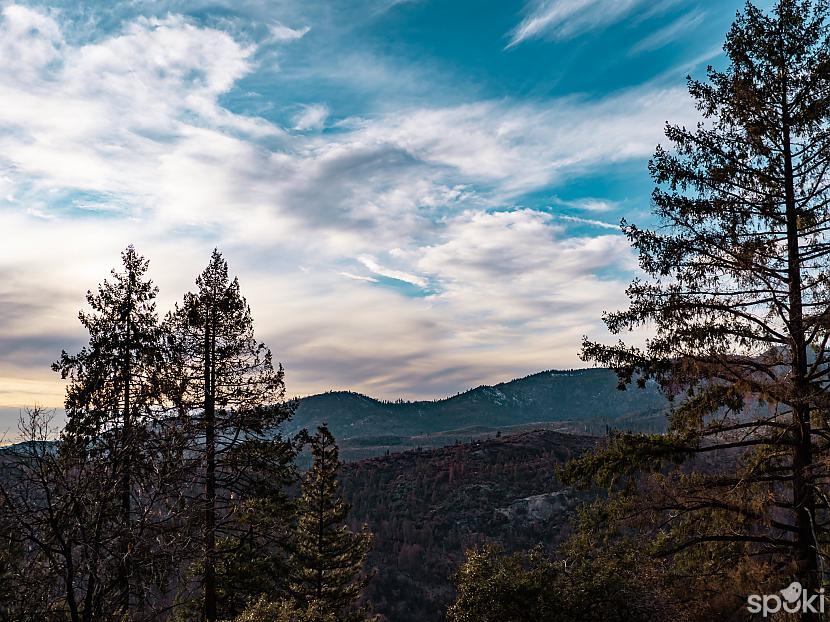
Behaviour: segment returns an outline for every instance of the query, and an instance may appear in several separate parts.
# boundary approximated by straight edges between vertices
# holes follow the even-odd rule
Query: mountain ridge
[[[618,390],[618,382],[615,372],[603,367],[565,370],[548,370],[493,385],[481,385],[450,397],[433,400],[403,401],[384,401],[351,391],[331,391],[298,399],[295,414],[287,428],[290,434],[304,428],[312,430],[325,421],[334,435],[344,441],[369,437],[409,437],[478,427],[491,430],[532,423],[567,422],[584,425],[586,432],[601,433],[608,427],[653,431],[661,429],[669,403],[654,383],[648,383],[644,389]]]

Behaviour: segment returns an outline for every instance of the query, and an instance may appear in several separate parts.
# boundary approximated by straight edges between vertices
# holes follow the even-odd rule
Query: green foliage
[[[640,473],[658,472],[670,465],[683,463],[694,451],[697,439],[691,434],[648,435],[612,432],[605,444],[593,452],[589,452],[570,461],[557,471],[564,483],[584,488],[598,485],[610,488],[620,483],[626,483]]]
[[[320,427],[310,442],[313,464],[303,479],[301,496],[297,504],[297,522],[293,545],[295,566],[290,589],[299,603],[310,606],[315,603],[324,611],[341,620],[359,620],[363,615],[356,610],[356,604],[369,579],[363,572],[364,561],[371,544],[371,535],[365,530],[356,534],[345,524],[350,508],[341,497],[337,474],[341,466],[336,443],[325,425]]]
[[[457,599],[448,612],[449,622],[541,622],[552,620],[561,607],[560,596],[553,587],[559,575],[559,568],[538,551],[523,554],[505,555],[497,548],[489,547],[468,552],[467,559],[456,575]]]
[[[546,371],[491,387],[481,386],[444,400],[408,402],[384,402],[351,392],[333,392],[302,398],[290,425],[292,429],[313,429],[326,420],[335,437],[411,436],[479,426],[497,427],[544,421],[579,421],[596,433],[604,433],[606,424],[623,429],[654,432],[664,430],[666,420],[661,416],[668,408],[668,402],[653,383],[641,391],[618,392],[616,375],[609,369],[583,369],[566,371]]]
[[[241,430],[257,435],[270,430],[290,416],[290,411],[278,407],[284,395],[284,374],[281,366],[274,367],[270,350],[255,338],[251,309],[241,292],[238,278],[230,278],[226,259],[215,249],[207,266],[196,280],[196,291],[187,293],[165,320],[170,363],[177,372],[174,400],[180,408],[192,414],[212,406],[216,411],[216,431],[220,438],[231,439]]]
[[[650,573],[636,547],[627,543],[606,551],[605,555],[556,560],[537,549],[524,553],[506,555],[499,548],[489,547],[470,551],[466,560],[456,575],[457,599],[448,611],[449,622],[654,622],[680,619],[666,615],[664,603],[654,599],[659,594],[649,583]]]
[[[269,602],[263,597],[249,606],[245,611],[233,620],[233,622],[339,622],[333,614],[325,612],[325,608],[312,603],[303,608],[299,608],[287,601]]]
[[[52,367],[68,382],[65,403],[68,419],[63,436],[66,444],[99,442],[105,432],[124,435],[124,425],[140,426],[150,416],[152,407],[159,401],[161,348],[160,335],[155,300],[158,290],[146,276],[149,263],[130,246],[122,253],[123,272],[112,271],[112,281],[103,280],[96,292],[87,292],[87,301],[93,312],[79,312],[80,321],[89,333],[89,343],[74,356],[63,351],[60,358]],[[118,438],[122,445],[131,439]]]
[[[285,389],[283,367],[274,367],[270,350],[255,338],[252,315],[236,278],[230,280],[227,263],[215,249],[207,266],[196,280],[197,291],[187,293],[165,320],[168,364],[175,375],[168,383],[172,399],[190,434],[189,452],[194,456],[190,467],[200,494],[192,502],[192,523],[201,534],[201,584],[204,615],[210,622],[222,614],[237,614],[244,600],[268,590],[267,574],[260,582],[249,578],[236,585],[231,583],[269,566],[278,555],[275,526],[252,521],[246,505],[267,500],[275,517],[288,514],[283,488],[293,479],[294,446],[276,433],[277,426],[288,419],[293,411],[283,403]],[[256,550],[260,553],[247,560],[244,555]]]
[[[738,567],[763,583],[767,565],[816,590],[824,561],[830,502],[819,492],[828,478],[827,418],[830,351],[826,309],[830,301],[830,5],[823,0],[777,0],[768,13],[749,2],[728,33],[724,47],[729,63],[724,69],[708,68],[706,80],[688,79],[690,93],[703,119],[693,126],[666,125],[667,146],[658,146],[649,166],[653,180],[654,230],[623,225],[646,276],[633,281],[627,291],[629,308],[604,315],[606,325],[614,335],[646,325],[653,336],[641,347],[584,341],[583,358],[614,368],[623,385],[656,383],[676,402],[667,436],[619,435],[593,456],[581,459],[563,471],[570,481],[608,485],[622,479],[632,505],[626,523],[656,544],[659,552],[687,565],[692,576],[728,581]]]
[[[104,516],[96,509],[91,523],[77,525],[83,534],[97,534],[100,528],[116,535],[119,564],[116,570],[122,612],[130,609],[132,600],[144,597],[149,587],[157,581],[157,568],[153,567],[155,542],[135,538],[145,528],[150,514],[146,497],[138,492],[155,486],[151,481],[161,472],[168,474],[172,464],[156,469],[148,457],[164,451],[155,446],[153,424],[160,412],[162,343],[155,302],[158,289],[147,276],[149,262],[129,246],[121,253],[123,271],[111,270],[112,281],[104,280],[95,292],[86,292],[91,312],[79,312],[80,321],[90,334],[88,344],[73,356],[64,351],[52,367],[68,382],[65,399],[67,422],[61,436],[61,450],[65,464],[48,463],[64,472],[56,480],[72,481],[71,472],[80,463],[85,469],[98,460],[96,474],[101,490],[107,490],[117,480],[118,492],[111,496],[118,506],[118,516]],[[108,570],[100,576],[96,575],[92,583],[113,581]],[[86,497],[92,507],[106,506],[108,500]],[[94,546],[101,546],[101,535],[83,536],[96,542]],[[97,561],[88,569],[94,573],[103,572]],[[68,552],[63,558],[70,560],[72,555]]]

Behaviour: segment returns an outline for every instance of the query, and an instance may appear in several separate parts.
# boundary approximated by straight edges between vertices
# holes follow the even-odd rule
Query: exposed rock
[[[560,516],[571,511],[579,501],[571,490],[561,490],[522,498],[513,501],[508,507],[495,509],[495,513],[506,518],[512,522],[518,521],[528,523],[546,521],[555,516]]]

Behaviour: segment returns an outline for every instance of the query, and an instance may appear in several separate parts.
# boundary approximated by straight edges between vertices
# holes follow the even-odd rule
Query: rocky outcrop
[[[521,498],[516,500],[506,507],[495,509],[496,516],[501,516],[513,522],[529,523],[547,521],[553,518],[562,516],[571,512],[580,500],[572,491],[568,489]]]

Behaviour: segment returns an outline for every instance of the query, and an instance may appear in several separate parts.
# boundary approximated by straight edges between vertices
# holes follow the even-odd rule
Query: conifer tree
[[[827,1],[779,0],[767,14],[749,2],[729,30],[724,48],[729,64],[723,70],[709,68],[707,81],[689,80],[689,90],[703,119],[694,128],[667,125],[666,136],[673,147],[658,147],[649,167],[656,186],[652,198],[659,227],[650,230],[623,223],[648,279],[634,281],[628,290],[630,308],[604,317],[613,334],[647,324],[654,334],[644,348],[584,342],[583,357],[617,369],[622,385],[657,381],[675,401],[667,436],[615,435],[606,450],[573,463],[566,474],[574,481],[611,481],[622,478],[642,495],[627,516],[648,517],[662,555],[697,555],[707,562],[701,572],[719,578],[727,590],[736,563],[765,563],[773,583],[792,578],[814,592],[826,575],[828,531],[828,382],[830,210],[830,38]],[[698,463],[707,455],[720,456],[707,474],[667,468],[667,464]],[[649,478],[631,479],[625,476],[651,470]]]
[[[297,523],[294,546],[295,550],[295,570],[291,590],[302,607],[315,606],[339,620],[361,620],[362,613],[356,607],[356,603],[368,583],[369,577],[363,573],[363,567],[371,542],[371,535],[365,531],[358,533],[351,531],[345,523],[351,507],[341,498],[337,474],[341,464],[336,443],[327,427],[322,425],[310,442],[313,464],[303,479],[301,496],[297,508]]]
[[[208,265],[196,280],[197,291],[188,293],[165,321],[170,355],[179,376],[171,385],[176,389],[174,399],[180,412],[187,414],[194,433],[190,449],[198,454],[197,479],[202,491],[195,503],[201,515],[201,580],[203,619],[213,622],[219,614],[219,579],[216,573],[222,562],[221,538],[233,536],[240,526],[233,511],[255,494],[265,479],[275,488],[287,481],[292,472],[293,447],[276,434],[276,427],[292,414],[283,402],[284,386],[282,365],[274,368],[270,350],[255,338],[251,311],[240,291],[238,279],[229,279],[227,262],[215,249]]]
[[[158,290],[147,276],[149,262],[130,245],[122,253],[122,271],[112,270],[112,281],[104,280],[95,292],[87,291],[87,300],[92,312],[79,312],[79,319],[90,335],[88,344],[73,356],[64,351],[52,368],[68,381],[65,403],[68,420],[62,436],[62,451],[95,451],[103,454],[111,472],[119,481],[120,542],[118,578],[121,594],[122,611],[126,613],[131,607],[131,580],[136,571],[133,565],[136,546],[135,504],[144,502],[136,494],[136,481],[146,463],[147,426],[159,401],[159,363],[161,359],[161,344],[155,301]]]

